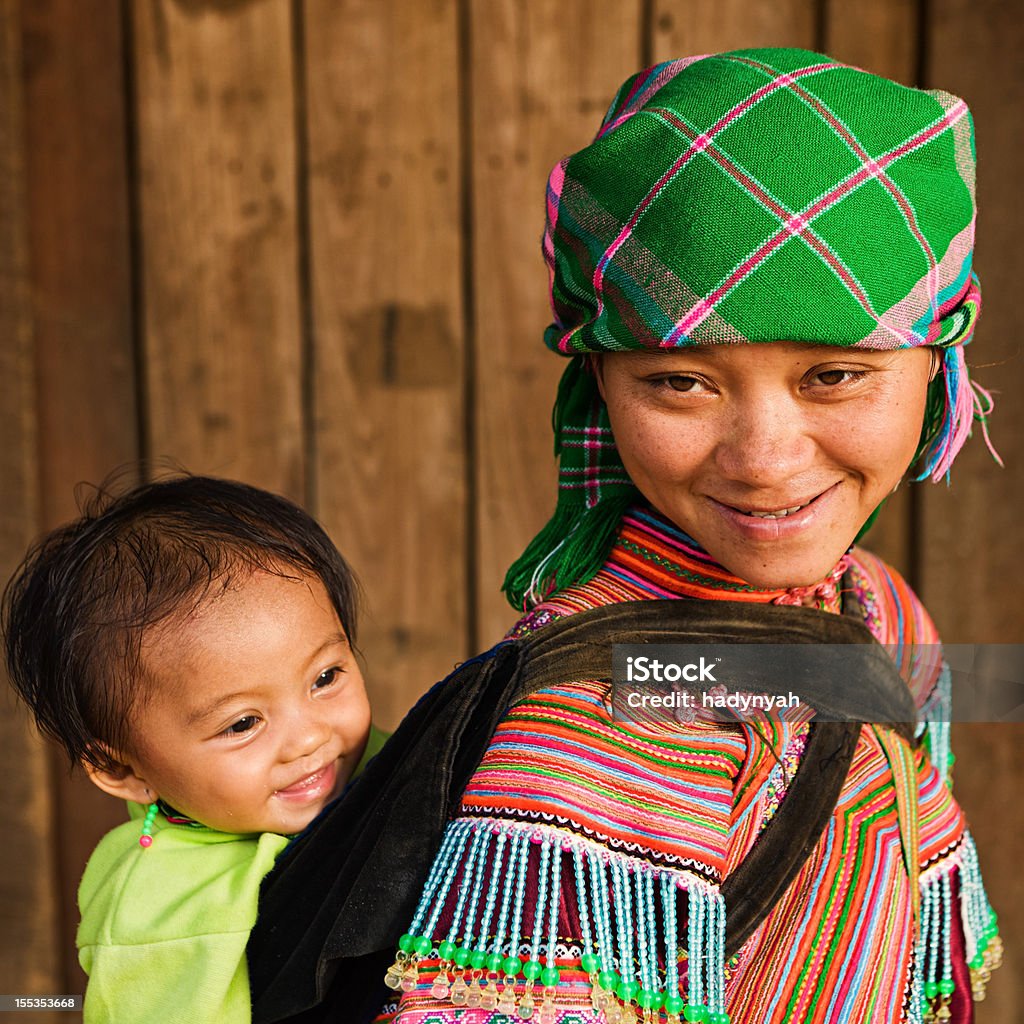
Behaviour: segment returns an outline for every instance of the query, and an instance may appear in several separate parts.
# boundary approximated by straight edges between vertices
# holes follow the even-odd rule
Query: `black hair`
[[[147,483],[116,496],[101,487],[82,508],[82,517],[50,533],[32,547],[3,592],[2,620],[7,666],[13,686],[32,711],[39,729],[65,749],[73,764],[85,762],[101,770],[117,769],[116,753],[128,752],[128,722],[133,707],[140,698],[141,650],[144,631],[173,615],[194,610],[214,591],[228,589],[235,574],[260,570],[288,578],[317,577],[323,584],[350,643],[354,645],[359,586],[351,570],[321,526],[304,510],[285,498],[239,482],[189,474]]]

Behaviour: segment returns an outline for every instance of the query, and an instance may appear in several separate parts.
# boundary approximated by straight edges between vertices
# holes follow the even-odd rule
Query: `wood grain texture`
[[[918,21],[920,4],[915,0],[861,0],[854,6],[838,0],[823,0],[823,31],[822,50],[838,60],[909,85],[914,85],[919,63],[918,44],[919,40]]]
[[[1016,301],[1023,271],[1019,245],[1024,223],[1019,193],[1019,114],[1024,102],[1024,76],[1020,75],[1019,55],[1024,44],[1024,24],[1013,9],[994,0],[976,3],[941,0],[932,13],[927,60],[929,87],[940,87],[966,98],[975,118],[978,159],[978,221],[975,265],[982,284],[984,307],[974,341],[966,352],[975,379],[995,392],[996,408],[991,421],[991,437],[1006,466],[998,467],[986,450],[978,428],[953,467],[951,486],[930,488],[925,505],[923,587],[929,606],[946,638],[966,642],[1024,641],[1024,620],[1016,592],[1018,583],[1008,568],[1024,561],[1024,536],[1019,528],[1017,511],[1024,494],[1024,362]]]
[[[0,0],[0,340],[0,552],[0,575],[6,581],[22,556],[38,525],[35,399],[26,209],[19,5],[15,0]],[[0,817],[6,828],[0,863],[0,988],[6,993],[52,993],[61,991],[61,952],[58,937],[58,908],[54,890],[53,807],[45,747],[32,729],[22,708],[16,705],[6,678],[0,678],[0,777]]]
[[[917,32],[918,4],[913,0],[863,0],[855,6],[835,0],[824,0],[822,49],[836,59],[913,86],[918,67]],[[886,502],[882,512],[862,542],[864,546],[880,556],[909,579],[915,568],[913,546],[914,504],[919,495],[912,495],[913,490],[928,487],[925,483],[917,484],[905,480]]]
[[[556,468],[550,424],[551,410],[564,361],[544,348],[541,334],[550,320],[547,279],[539,244],[544,222],[544,190],[549,171],[560,158],[590,142],[618,85],[641,67],[640,4],[631,0],[517,2],[496,0],[470,5],[471,112],[474,323],[471,332],[474,341],[478,557],[474,592],[481,646],[496,642],[516,618],[499,590],[507,568],[553,512],[556,495]]]
[[[21,6],[22,22],[28,222],[32,315],[37,378],[41,527],[47,530],[76,515],[75,488],[80,481],[99,483],[115,468],[138,459],[134,357],[123,43],[119,5],[102,0],[45,0]],[[60,948],[69,970],[65,991],[83,992],[86,977],[77,965],[74,938],[78,920],[76,892],[87,859],[103,833],[124,819],[124,806],[92,785],[82,774],[69,775],[64,753],[52,750],[52,773],[60,833],[56,848],[62,923]]]
[[[175,458],[191,470],[233,477],[303,500],[304,494],[301,369],[302,347],[296,215],[295,122],[290,4],[285,0],[218,3],[205,0],[157,0],[132,5],[142,251],[146,400],[151,456]]]
[[[122,31],[119,6],[103,0],[45,0],[23,6],[28,216],[30,238],[33,323],[38,366],[43,524],[51,527],[77,514],[73,488],[78,481],[100,482],[113,468],[138,458],[134,374],[131,259]]]
[[[997,392],[991,434],[1007,468],[995,466],[979,436],[973,437],[953,467],[951,487],[931,487],[925,495],[922,537],[922,595],[948,642],[1023,642],[1024,628],[1016,569],[1024,560],[1024,540],[1016,514],[1024,498],[1024,367],[1017,304],[1021,275],[1020,240],[1024,227],[1019,191],[1020,111],[1024,105],[1024,82],[1020,62],[1024,30],[1018,6],[993,0],[935,0],[929,7],[925,84],[963,95],[974,113],[978,159],[978,211],[976,265],[984,293],[984,311],[967,357],[978,381]],[[957,793],[971,821],[992,901],[1000,915],[1007,955],[1003,968],[993,976],[987,1001],[978,1009],[978,1024],[1024,1019],[1024,886],[1021,881],[1020,856],[1024,832],[1020,795],[1024,725],[971,725],[956,730]]]
[[[815,44],[816,5],[815,0],[776,0],[770,3],[751,3],[745,0],[653,0],[652,39],[653,60],[658,61],[705,53],[711,53],[756,46],[783,46],[813,48]]]
[[[305,6],[305,65],[308,114],[310,259],[313,305],[317,507],[322,520],[362,580],[369,606],[360,629],[360,645],[366,652],[375,721],[393,728],[418,696],[470,653],[467,626],[466,451],[459,106],[456,5],[440,0],[410,5],[399,0],[354,0],[341,6],[329,0],[314,0]]]

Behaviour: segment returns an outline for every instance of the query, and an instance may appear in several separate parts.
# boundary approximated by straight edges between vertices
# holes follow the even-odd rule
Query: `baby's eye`
[[[227,727],[224,731],[226,734],[237,735],[241,735],[249,732],[257,726],[260,719],[256,716],[244,716]]]
[[[325,688],[334,684],[342,673],[342,669],[336,666],[328,669],[321,673],[317,678],[314,684],[315,688],[320,689]]]

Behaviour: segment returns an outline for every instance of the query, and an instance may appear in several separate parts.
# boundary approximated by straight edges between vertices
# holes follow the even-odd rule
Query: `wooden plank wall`
[[[1021,229],[1014,147],[1022,92],[1020,11],[997,0],[765,0],[0,0],[0,568],[6,576],[30,539],[74,514],[74,485],[127,465],[127,480],[173,465],[245,479],[301,500],[321,518],[362,577],[368,602],[360,635],[378,721],[391,727],[428,684],[466,656],[495,641],[514,618],[497,589],[505,568],[551,511],[555,476],[547,423],[561,361],[543,351],[547,282],[539,250],[545,177],[558,158],[588,141],[620,80],[652,60],[750,45],[807,45],[902,81],[959,91],[975,109],[981,161],[978,264],[987,306],[971,361],[1001,401],[991,432],[1009,468],[995,468],[978,442],[958,462],[951,487],[901,488],[872,534],[871,545],[910,575],[950,640],[1022,641],[1013,567],[1024,555],[1014,515],[1024,499],[1023,362],[1013,320]],[[122,809],[76,778],[34,737],[5,694],[0,727],[1,812],[11,827],[0,862],[0,991],[82,991],[73,949],[75,885],[88,851]],[[974,821],[994,900],[1006,923],[1008,959],[977,1019],[982,1023],[1017,1019],[1024,1011],[1024,900],[1017,864],[1022,818],[1010,813],[1024,768],[1021,727],[958,727],[958,794]]]
[[[3,499],[0,503],[0,572],[9,576],[33,534],[39,514],[39,488],[34,462],[38,441],[34,380],[27,218],[26,178],[18,12],[10,0],[0,3],[0,176],[0,416],[0,472]],[[52,839],[53,795],[46,749],[29,727],[24,714],[7,686],[0,700],[0,759],[5,783],[0,789],[0,814],[8,827],[0,883],[0,915],[4,937],[0,942],[0,986],[6,993],[60,991],[62,949],[57,921],[59,905],[53,894],[57,876]]]

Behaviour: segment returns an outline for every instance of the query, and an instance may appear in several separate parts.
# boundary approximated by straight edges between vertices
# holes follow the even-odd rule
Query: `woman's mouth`
[[[770,540],[780,540],[795,536],[816,522],[832,503],[838,489],[838,483],[808,498],[773,507],[766,505],[729,504],[712,498],[710,503],[724,519],[750,541]]]
[[[759,518],[768,519],[777,519],[786,517],[796,512],[810,504],[810,501],[774,511],[766,511],[735,509],[746,515]]]

